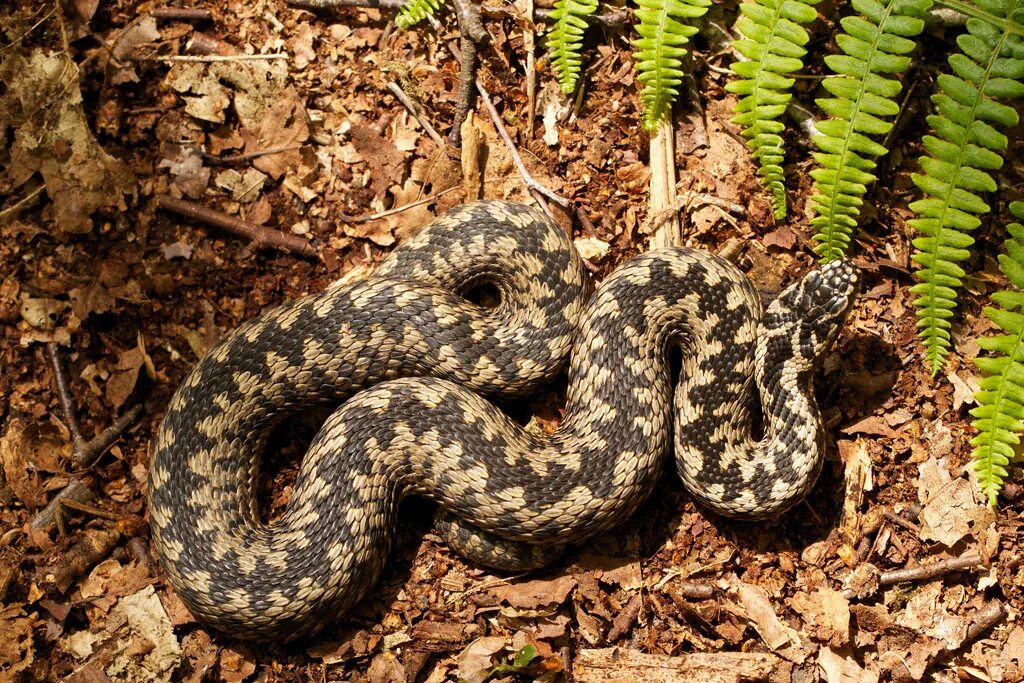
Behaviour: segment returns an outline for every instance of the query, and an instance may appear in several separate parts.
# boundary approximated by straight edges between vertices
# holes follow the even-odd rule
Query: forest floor
[[[431,139],[387,85],[397,84],[444,137],[453,128],[460,71],[448,48],[459,40],[450,10],[441,10],[442,28],[395,29],[390,11],[360,8],[311,13],[274,0],[200,0],[187,6],[210,14],[190,21],[154,16],[165,2],[11,0],[0,15],[0,125],[7,149],[0,150],[0,397],[0,680],[365,681],[659,680],[896,681],[1024,681],[1022,486],[1011,483],[996,512],[979,503],[971,477],[969,416],[982,295],[1001,283],[985,230],[957,322],[956,348],[944,373],[930,380],[915,336],[908,204],[935,72],[956,31],[931,31],[877,185],[872,189],[853,254],[865,273],[861,298],[818,377],[818,393],[829,430],[829,456],[819,483],[806,501],[774,523],[740,523],[714,517],[695,506],[668,467],[655,492],[631,520],[548,570],[512,576],[483,571],[459,560],[430,532],[428,505],[405,504],[399,541],[384,576],[363,603],[315,638],[267,648],[224,637],[198,624],[168,586],[149,549],[145,488],[153,435],[175,386],[217,338],[259,313],[373,264],[431,217],[477,196],[528,199],[521,176],[484,107],[463,129],[464,152]],[[569,211],[554,210],[590,265],[596,281],[649,244],[647,138],[641,129],[628,26],[594,29],[586,37],[584,95],[567,104],[541,59],[536,116],[528,115],[523,2],[484,18],[494,47],[483,49],[479,75],[533,178],[569,200]],[[730,54],[715,36],[736,17],[732,2],[713,7],[694,43],[694,78],[677,113],[675,146],[684,243],[714,251],[729,249],[767,298],[815,264],[807,228],[811,143],[795,125],[787,134],[791,219],[776,224],[730,112],[736,99],[724,91]],[[272,517],[286,502],[309,427],[296,423],[262,477],[261,502]],[[241,219],[264,235],[293,241],[289,252],[162,209],[179,199]],[[832,26],[846,7],[823,2],[813,33],[809,73],[819,73]],[[558,423],[558,391],[530,405],[543,429]],[[1012,149],[1000,184],[1021,189],[1020,150]],[[819,81],[798,80],[798,100],[810,104]],[[112,444],[93,439],[123,416]]]

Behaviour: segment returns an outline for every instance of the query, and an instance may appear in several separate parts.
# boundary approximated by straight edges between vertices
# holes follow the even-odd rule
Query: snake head
[[[793,342],[798,341],[802,356],[820,358],[837,335],[853,305],[860,283],[860,270],[849,260],[841,259],[832,261],[808,273],[785,289],[768,307],[762,319],[762,330],[770,337],[786,336]]]

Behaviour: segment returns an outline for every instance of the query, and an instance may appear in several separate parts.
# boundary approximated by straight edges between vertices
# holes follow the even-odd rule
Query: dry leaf
[[[98,143],[90,130],[84,113],[78,79],[78,67],[65,55],[36,49],[27,57],[12,53],[0,65],[0,78],[7,90],[0,99],[0,132],[7,136],[7,129],[13,129],[13,143],[10,147],[9,178],[14,187],[20,186],[37,172],[43,177],[47,194],[53,202],[56,222],[59,229],[72,233],[85,233],[92,229],[91,214],[99,208],[110,207],[126,208],[122,195],[135,193],[135,177],[124,163],[107,154]]]
[[[765,591],[760,587],[741,582],[736,587],[737,594],[746,614],[765,643],[769,648],[789,660],[799,663],[806,659],[807,653],[802,650],[802,642],[797,632],[781,621],[771,604]]]
[[[506,646],[506,638],[493,636],[478,639],[469,645],[458,657],[458,677],[469,683],[483,683],[488,671],[494,666],[494,658],[496,654],[503,652]]]
[[[876,671],[868,671],[863,668],[848,654],[839,655],[827,646],[819,650],[817,663],[824,674],[825,682],[830,683],[878,683],[880,674]]]
[[[513,607],[525,609],[534,609],[562,604],[576,585],[576,579],[571,576],[562,576],[551,580],[537,580],[496,587],[489,591],[499,599],[506,602]]]

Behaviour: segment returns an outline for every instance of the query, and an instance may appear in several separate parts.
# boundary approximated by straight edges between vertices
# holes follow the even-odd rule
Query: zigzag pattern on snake
[[[505,566],[535,561],[534,549],[578,542],[623,520],[649,495],[674,434],[677,467],[687,487],[703,504],[723,514],[751,518],[777,515],[807,494],[821,466],[822,431],[811,385],[814,369],[853,302],[859,274],[849,262],[834,262],[794,283],[762,314],[758,295],[745,276],[726,260],[691,249],[657,250],[632,259],[609,276],[586,305],[582,265],[562,230],[533,209],[500,201],[465,206],[433,222],[398,250],[368,280],[336,286],[268,313],[234,331],[197,365],[172,399],[157,435],[150,474],[150,514],[153,539],[164,570],[185,605],[209,624],[248,639],[290,638],[316,630],[350,607],[371,589],[390,550],[398,501],[412,493],[436,500],[448,514],[449,539],[474,561]],[[347,400],[321,427],[301,465],[290,504],[280,521],[260,524],[255,495],[259,456],[270,430],[285,416],[315,402]],[[572,346],[565,417],[553,435],[527,433],[479,394],[525,394],[556,375]],[[500,304],[484,310],[458,296],[483,281],[497,287]],[[751,436],[751,406],[759,393],[764,414],[764,438],[756,443]],[[675,388],[665,356],[671,344],[682,348],[683,366]]]

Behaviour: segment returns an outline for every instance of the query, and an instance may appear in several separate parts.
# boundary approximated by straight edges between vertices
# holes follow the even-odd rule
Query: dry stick
[[[281,60],[289,59],[288,53],[273,53],[271,54],[255,54],[249,55],[245,54],[229,55],[177,55],[146,57],[142,57],[137,61],[150,62],[165,62],[172,63],[176,62],[197,63],[252,61]]]
[[[88,467],[132,424],[136,421],[142,411],[142,406],[137,404],[124,413],[98,435],[87,441],[82,434],[75,413],[75,401],[70,391],[64,366],[60,358],[58,345],[51,341],[47,346],[47,352],[55,379],[59,401],[72,439],[73,448],[72,459],[75,464],[84,468]]]
[[[997,600],[993,600],[975,613],[974,618],[967,631],[964,642],[961,645],[961,647],[977,639],[1001,621],[1007,616],[1007,611],[1003,603]]]
[[[445,141],[429,121],[424,116],[416,103],[411,100],[397,82],[392,81],[387,84],[388,88],[395,96],[406,108],[432,140],[441,148],[445,147]]]
[[[643,229],[648,232],[653,233],[663,224],[678,213],[682,209],[695,204],[698,206],[711,205],[738,216],[742,217],[746,216],[746,208],[739,204],[708,194],[686,191],[670,206],[654,214],[650,219],[650,224]]]
[[[85,444],[81,450],[76,449],[73,455],[74,462],[81,467],[85,468],[91,466],[100,455],[117,440],[120,435],[138,419],[142,412],[143,408],[141,404],[136,404],[118,418],[98,435]]]
[[[54,342],[48,342],[47,347],[47,352],[56,384],[58,396],[68,429],[71,434],[74,452],[78,452],[84,448],[86,442],[80,430],[75,412],[75,403],[70,391],[63,364],[60,359],[58,345]]]
[[[523,27],[523,34],[524,48],[526,55],[526,82],[527,104],[527,120],[526,137],[528,141],[533,139],[533,135],[535,123],[537,91],[536,64],[536,35],[533,22],[529,21]],[[525,0],[525,8],[527,17],[534,17],[534,0]]]
[[[476,85],[479,94],[500,136],[508,149],[513,160],[524,182],[529,189],[549,199],[564,208],[569,207],[569,201],[538,182],[530,175],[504,126],[496,109],[481,81],[477,78]]]
[[[430,196],[387,210],[363,216],[349,216],[342,213],[340,217],[343,222],[350,223],[363,223],[376,220],[400,213],[409,209],[425,204],[430,203],[447,194],[462,189],[458,186],[454,186],[444,190],[440,191]]]
[[[349,7],[350,8],[356,8],[399,9],[405,4],[406,0],[286,0],[286,4],[295,7],[310,9],[328,9]]]
[[[150,556],[148,547],[144,539],[137,537],[130,540],[126,545],[128,551],[137,562],[146,568],[151,575],[155,574],[155,568],[152,560]]]
[[[632,626],[638,617],[642,606],[642,595],[636,592],[619,614],[615,618],[606,638],[608,643],[614,643],[626,633]]]
[[[208,10],[184,8],[159,8],[152,10],[151,14],[154,18],[164,20],[199,21],[205,21],[212,20],[212,13]]]
[[[939,651],[933,658],[929,658],[926,669],[949,659],[957,652],[965,648],[986,633],[1007,616],[1007,611],[1003,603],[998,600],[993,600],[975,612],[971,623],[968,628],[964,638],[956,647],[946,647]]]
[[[490,36],[483,24],[478,4],[472,0],[453,0],[460,29],[463,35],[469,37],[479,46],[486,46],[490,41]]]
[[[41,194],[45,186],[41,184],[11,206],[1,211],[0,212],[0,222],[4,222],[10,218],[12,218],[24,208],[32,201]]]
[[[682,240],[682,227],[676,211],[670,210],[677,204],[676,181],[677,177],[675,165],[673,115],[669,109],[658,124],[657,130],[650,136],[649,153],[651,175],[649,187],[649,214],[660,218],[651,222],[657,226],[647,229],[651,236],[650,244],[652,248],[681,246]]]
[[[107,511],[86,503],[77,501],[71,498],[65,498],[60,501],[60,505],[65,508],[100,518],[116,521],[122,519],[122,515]]]
[[[714,598],[717,592],[715,586],[707,584],[688,582],[681,582],[673,586],[677,594],[688,599],[695,600],[706,600]]]
[[[912,522],[897,514],[891,510],[885,509],[882,513],[886,519],[903,528],[916,533],[920,531],[920,527]]]
[[[470,37],[463,33],[460,39],[461,49],[458,59],[460,63],[460,76],[458,100],[455,116],[454,124],[447,138],[450,143],[457,147],[461,145],[461,124],[466,118],[473,104],[474,85],[477,62],[477,52],[476,45]]]
[[[976,552],[965,555],[915,567],[883,572],[878,579],[881,586],[888,586],[903,582],[928,580],[942,576],[946,574],[983,565],[982,557]]]
[[[221,157],[203,152],[202,155],[205,160],[211,163],[221,165],[235,163],[252,160],[261,157],[293,150],[301,149],[302,145],[285,145],[247,153],[229,156]]]
[[[292,252],[315,258],[318,254],[313,246],[300,237],[287,234],[279,230],[262,227],[230,216],[226,214],[192,202],[167,195],[157,195],[157,203],[158,207],[250,239],[257,249],[272,248]]]
[[[30,521],[29,526],[34,529],[48,529],[57,523],[58,518],[64,516],[64,507],[68,500],[80,503],[87,503],[95,498],[95,493],[79,479],[73,478],[65,488],[55,495],[49,504]]]

